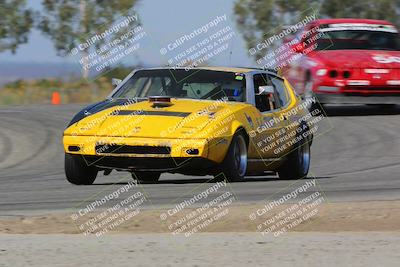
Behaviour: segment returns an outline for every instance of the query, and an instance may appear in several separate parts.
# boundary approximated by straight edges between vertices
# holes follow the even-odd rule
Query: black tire
[[[286,159],[282,166],[279,168],[278,173],[280,179],[290,180],[294,180],[304,178],[307,176],[309,170],[311,157],[310,148],[310,143],[307,138],[303,138],[297,145],[296,149],[295,149],[288,154]]]
[[[134,172],[136,173],[132,173],[132,178],[136,180],[140,183],[155,183],[159,180],[161,173],[159,172]]]
[[[91,185],[96,179],[98,171],[95,166],[88,166],[84,160],[81,155],[77,155],[65,154],[65,170],[66,178],[71,184],[80,185]]]
[[[221,163],[220,168],[221,172],[223,172],[227,180],[231,182],[236,182],[243,181],[247,168],[247,154],[248,146],[247,139],[244,134],[239,131],[233,137],[227,153],[223,162]]]

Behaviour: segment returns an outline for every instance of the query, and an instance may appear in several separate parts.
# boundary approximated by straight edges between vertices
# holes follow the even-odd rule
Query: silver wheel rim
[[[301,163],[300,165],[302,166],[303,174],[305,174],[308,172],[310,164],[310,147],[308,143],[305,143],[301,148],[301,153],[300,157]]]
[[[246,143],[243,137],[244,136],[238,135],[236,141],[234,145],[234,151],[233,155],[236,169],[238,172],[239,176],[244,176],[246,172],[247,166],[247,148]]]

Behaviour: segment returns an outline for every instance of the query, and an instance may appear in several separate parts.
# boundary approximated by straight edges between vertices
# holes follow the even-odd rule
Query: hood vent
[[[157,108],[168,107],[174,105],[171,102],[171,97],[165,96],[150,96],[149,98],[149,102],[152,103],[152,107]]]
[[[120,111],[114,114],[115,113],[111,114],[115,116],[128,115],[137,115],[142,116],[140,115],[149,116],[163,116],[182,117],[186,117],[190,115],[192,113],[188,112],[181,112],[165,111],[161,111],[155,110],[151,111],[137,110],[120,110]]]

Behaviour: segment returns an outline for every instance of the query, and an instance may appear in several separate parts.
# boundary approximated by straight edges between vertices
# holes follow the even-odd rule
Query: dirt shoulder
[[[397,232],[353,232],[323,233],[313,232],[287,233],[277,238],[269,238],[257,233],[227,233],[201,233],[187,238],[181,235],[175,236],[166,233],[146,234],[114,234],[106,235],[102,238],[91,238],[80,235],[51,234],[41,235],[34,235],[0,234],[0,266],[24,267],[29,266],[39,267],[68,266],[102,266],[112,262],[112,266],[150,266],[228,266],[232,267],[241,266],[318,267],[322,266],[326,267],[349,266],[354,267],[399,266],[400,234]]]
[[[309,232],[370,231],[400,231],[400,201],[373,201],[369,202],[350,202],[324,203],[318,206],[315,213],[307,219],[288,229],[287,232]],[[45,214],[38,216],[0,216],[0,233],[21,234],[55,234],[59,233],[70,234],[83,233],[78,227],[83,223],[71,220],[71,213],[64,214]],[[284,210],[290,208],[290,204],[281,205],[266,217],[260,216],[251,221],[248,216],[263,209],[265,204],[238,205],[226,207],[224,215],[218,218],[206,227],[201,228],[197,232],[257,232],[257,226],[265,222],[266,218],[270,218]],[[164,220],[159,219],[161,214],[165,214],[167,210],[142,210],[113,228],[108,232],[115,233],[167,233],[176,228],[176,222],[195,210],[193,209],[186,209],[177,215],[169,216]],[[86,221],[97,216],[100,212],[85,218]]]

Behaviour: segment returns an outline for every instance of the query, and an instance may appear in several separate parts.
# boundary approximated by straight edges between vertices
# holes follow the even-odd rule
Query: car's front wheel
[[[221,165],[221,170],[224,174],[227,180],[232,182],[243,181],[247,168],[247,155],[248,149],[247,145],[246,138],[243,133],[237,132],[233,137],[229,148],[224,160]]]
[[[299,179],[303,178],[307,176],[309,170],[311,157],[310,150],[310,142],[306,139],[303,138],[297,145],[297,147],[287,155],[287,159],[279,169],[278,174],[281,179],[287,179],[285,180],[294,179]]]
[[[96,167],[88,165],[85,161],[81,155],[72,155],[65,153],[65,172],[67,180],[71,183],[77,185],[92,185],[95,180],[97,176],[98,171]]]

